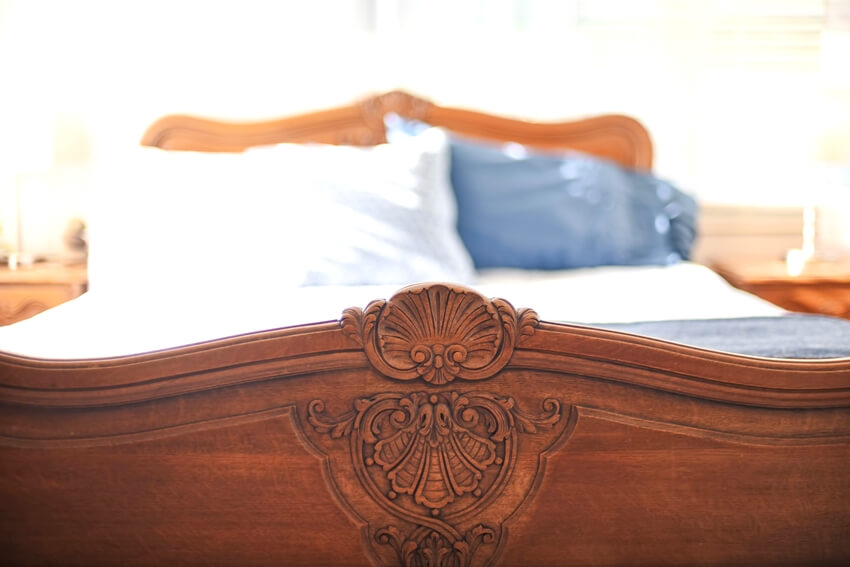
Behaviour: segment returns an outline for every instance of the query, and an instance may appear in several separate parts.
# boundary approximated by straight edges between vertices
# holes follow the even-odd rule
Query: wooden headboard
[[[141,141],[143,145],[172,150],[218,151],[241,151],[248,147],[286,142],[311,142],[358,145],[371,145],[386,142],[383,116],[392,112],[407,118],[416,119],[470,137],[500,141],[510,140],[541,149],[573,149],[607,158],[628,167],[644,170],[652,169],[653,150],[650,136],[642,124],[633,118],[620,115],[606,115],[573,121],[553,123],[537,123],[499,117],[475,111],[440,106],[427,100],[399,91],[395,91],[368,98],[356,104],[274,120],[254,122],[230,122],[183,115],[171,115],[159,119],[148,128]]]

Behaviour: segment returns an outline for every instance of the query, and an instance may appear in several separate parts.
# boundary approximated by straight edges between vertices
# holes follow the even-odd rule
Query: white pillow
[[[179,152],[140,147],[134,159],[120,167],[96,198],[91,217],[90,285],[92,289],[158,289],[187,292],[197,287],[233,290],[323,284],[404,284],[429,280],[468,282],[474,278],[474,267],[456,231],[456,206],[449,182],[447,137],[441,130],[437,129],[398,143],[362,148],[343,146],[286,144],[249,150],[242,154]]]

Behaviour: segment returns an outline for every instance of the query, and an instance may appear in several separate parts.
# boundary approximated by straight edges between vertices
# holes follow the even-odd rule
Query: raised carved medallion
[[[400,380],[413,380],[421,377],[425,382],[436,385],[446,384],[456,379],[479,380],[491,377],[508,363],[515,347],[522,338],[533,333],[538,321],[536,313],[529,309],[515,310],[509,302],[501,299],[489,300],[469,288],[439,284],[421,284],[403,289],[388,300],[372,301],[364,311],[358,308],[346,309],[341,320],[343,331],[362,347],[372,365],[387,377]]]
[[[542,414],[530,415],[520,410],[513,399],[488,392],[444,392],[383,393],[354,401],[354,410],[337,417],[325,416],[325,402],[316,399],[307,406],[307,420],[316,432],[328,435],[332,440],[348,440],[350,462],[362,491],[381,509],[369,519],[368,541],[380,563],[410,566],[466,566],[486,564],[503,543],[502,523],[528,495],[535,478],[512,478],[518,457],[520,436],[550,430],[562,419],[561,404],[553,399],[542,400]],[[538,453],[524,455],[525,460],[540,458]],[[506,502],[498,502],[505,492],[511,493]]]

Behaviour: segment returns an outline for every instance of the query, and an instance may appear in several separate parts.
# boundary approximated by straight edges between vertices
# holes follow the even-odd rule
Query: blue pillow
[[[612,265],[661,265],[688,259],[696,233],[696,201],[672,185],[649,174],[626,169],[606,160],[579,153],[554,155],[536,152],[518,144],[493,145],[452,135],[450,139],[451,160],[450,173],[458,208],[458,231],[477,268],[508,267],[531,269],[557,269]],[[388,138],[416,134],[417,124],[393,118],[387,120]]]

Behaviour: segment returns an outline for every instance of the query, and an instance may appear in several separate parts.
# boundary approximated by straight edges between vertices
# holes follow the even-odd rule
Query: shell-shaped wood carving
[[[456,285],[438,284],[421,284],[405,288],[388,300],[373,301],[366,309],[350,308],[344,312],[341,322],[343,330],[363,348],[372,365],[387,377],[400,380],[422,379],[428,383],[438,385],[449,383],[456,379],[477,380],[488,378],[503,368],[510,358],[519,340],[524,336],[532,334],[538,322],[536,313],[529,309],[515,310],[511,304],[501,299],[487,299],[471,289]]]

